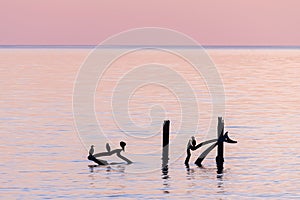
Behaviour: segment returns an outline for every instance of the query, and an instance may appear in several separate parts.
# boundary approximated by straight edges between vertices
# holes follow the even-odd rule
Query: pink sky
[[[146,0],[41,0],[0,0],[0,45],[68,45],[92,45],[97,44],[106,38],[121,31],[133,28],[154,26],[168,28],[180,31],[194,38],[202,45],[300,45],[300,0],[294,0]]]

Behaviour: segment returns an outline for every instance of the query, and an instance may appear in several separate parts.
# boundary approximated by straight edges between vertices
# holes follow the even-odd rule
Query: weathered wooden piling
[[[163,130],[162,151],[162,168],[163,172],[167,171],[168,169],[169,152],[169,134],[170,126],[170,122],[169,120],[165,120],[163,126]]]
[[[224,156],[224,144],[223,146],[224,138],[223,140],[224,134],[224,119],[223,121],[222,117],[218,117],[218,124],[217,131],[218,145],[216,160],[217,168],[217,172],[218,174],[222,174],[223,170]]]

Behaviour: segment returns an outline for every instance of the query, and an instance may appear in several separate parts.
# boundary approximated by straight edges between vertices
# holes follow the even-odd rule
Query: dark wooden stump
[[[169,120],[165,120],[163,126],[163,133],[162,150],[162,168],[163,172],[167,171],[168,167],[169,153],[169,132],[170,122]]]
[[[107,165],[96,158],[92,155],[91,154],[87,157],[89,161],[90,160],[93,161],[99,165]]]
[[[222,174],[223,170],[224,156],[224,144],[223,146],[224,138],[223,140],[224,132],[224,122],[222,118],[223,117],[218,117],[218,130],[217,134],[218,138],[218,142],[217,144],[218,146],[216,160],[217,168],[217,172],[218,174]]]

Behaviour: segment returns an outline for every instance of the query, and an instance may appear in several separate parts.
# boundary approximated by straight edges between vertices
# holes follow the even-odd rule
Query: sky
[[[109,37],[122,31],[134,28],[149,27],[159,27],[173,29],[188,35],[203,45],[269,45],[300,46],[300,0],[294,0],[0,0],[0,45],[95,45]]]

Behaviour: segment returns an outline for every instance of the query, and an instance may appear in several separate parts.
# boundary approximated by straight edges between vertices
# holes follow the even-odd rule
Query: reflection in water
[[[162,179],[168,179],[169,178],[168,171],[168,165],[166,165],[166,166],[162,168]]]
[[[95,174],[93,173],[91,173],[87,176],[90,178],[90,182],[89,185],[91,188],[95,188],[96,186],[95,185],[96,177],[95,179]]]
[[[217,179],[217,186],[218,190],[217,193],[221,193],[221,194],[225,193],[224,185],[224,181],[222,176],[219,176]]]
[[[90,178],[90,182],[89,185],[94,188],[98,183],[99,180],[95,177],[99,177],[98,176],[102,177],[101,181],[104,181],[106,178],[106,182],[110,182],[113,184],[115,183],[111,181],[113,180],[115,175],[117,175],[120,182],[120,178],[124,176],[126,168],[125,165],[117,165],[117,166],[112,168],[111,166],[91,165],[89,166],[90,172],[88,176]]]
[[[110,172],[112,169],[110,166],[107,166],[106,172]]]
[[[188,181],[189,180],[195,179],[195,173],[194,175],[195,171],[195,170],[191,168],[188,167],[190,166],[186,167],[187,176],[186,176]]]
[[[94,172],[94,167],[93,166],[89,166],[90,170],[90,172]]]
[[[222,178],[223,176],[223,174],[217,174],[217,178]]]
[[[125,173],[125,169],[126,169],[125,165],[117,165],[117,170],[113,170],[115,171],[123,173]]]
[[[163,189],[164,193],[170,193],[170,181],[169,183],[170,176],[168,174],[168,165],[167,165],[163,167],[162,170],[162,176],[161,174],[163,181]]]
[[[163,191],[164,193],[169,194],[170,192],[170,184],[168,179],[164,179],[163,182],[163,187],[164,185]]]
[[[98,165],[89,165],[90,172],[92,173],[96,172],[94,173],[103,173],[103,169],[105,169],[105,171],[109,173],[110,172],[112,172],[125,173],[125,169],[126,169],[125,165],[117,165],[117,166],[113,168],[109,165],[108,166]],[[99,169],[97,170],[95,172],[95,169]]]
[[[188,195],[192,195],[193,193],[194,188],[196,185],[195,179],[197,182],[195,175],[195,169],[191,168],[188,165],[186,168],[186,175],[187,185],[186,192]]]
[[[225,172],[222,178],[216,179],[215,156],[212,152],[207,158],[206,169],[196,167],[192,162],[190,168],[184,169],[184,158],[169,162],[170,179],[167,173],[162,173],[160,159],[156,159],[158,171],[140,174],[128,172],[136,170],[143,171],[146,166],[142,163],[131,165],[122,165],[121,169],[114,165],[87,169],[86,166],[91,163],[85,159],[86,150],[82,146],[74,130],[72,112],[72,90],[77,70],[90,50],[66,49],[8,49],[0,49],[0,60],[1,101],[0,106],[1,146],[2,153],[0,167],[1,199],[59,199],[109,199],[113,198],[136,199],[163,199],[172,194],[172,199],[208,199],[238,199],[242,197],[252,199],[299,199],[299,183],[300,150],[299,146],[300,94],[300,50],[238,49],[227,50],[223,49],[208,50],[214,60],[223,79],[226,90],[226,119],[225,127],[241,142],[237,146],[226,145],[226,155]],[[130,103],[133,120],[142,126],[148,123],[149,117],[144,117],[148,110],[148,105],[159,104],[163,99],[167,110],[173,111],[167,117],[172,120],[172,132],[180,129],[180,106],[158,87],[149,86],[144,90],[137,90],[135,97]],[[99,85],[95,99],[97,112],[103,131],[107,134],[109,141],[119,141],[122,132],[118,132],[112,116],[108,115],[110,108],[109,93],[122,74],[127,71],[129,65],[137,66],[132,58],[127,66],[119,66],[104,74],[106,80]],[[204,133],[210,123],[210,97],[193,71],[185,64],[161,57],[166,60],[195,88],[200,110],[199,132],[194,133],[196,138],[206,139]],[[132,138],[122,138],[132,145],[127,152],[137,151],[141,153],[157,150],[156,158],[161,156],[160,147],[161,135],[160,133],[153,143],[144,141],[142,146]],[[178,146],[170,145],[170,159],[174,151],[171,148],[180,148],[185,146],[185,140]],[[141,54],[139,58],[140,62],[151,61],[146,55]],[[12,161],[12,157],[22,161],[20,165]],[[174,134],[170,133],[170,143]],[[266,145],[271,150],[266,152]],[[191,160],[198,158],[192,155]],[[170,194],[162,193],[167,190]],[[102,147],[105,143],[97,145]]]

